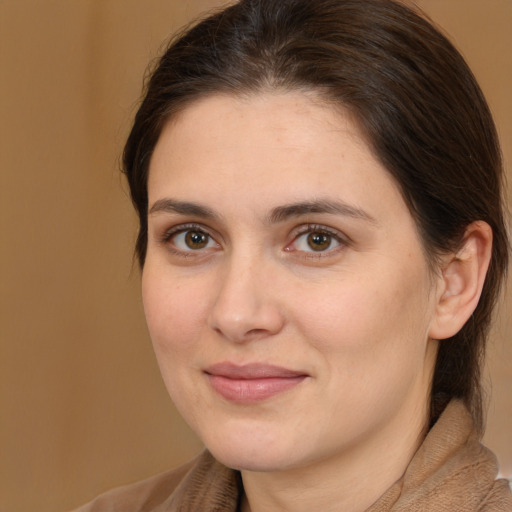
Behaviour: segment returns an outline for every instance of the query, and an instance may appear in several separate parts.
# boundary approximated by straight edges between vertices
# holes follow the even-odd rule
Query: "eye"
[[[325,251],[329,249],[333,243],[333,239],[331,235],[323,233],[315,232],[307,235],[306,240],[307,246],[314,251]]]
[[[300,235],[295,241],[296,250],[305,251],[324,252],[340,245],[340,243],[330,234],[322,232],[312,232]]]
[[[217,243],[209,234],[202,230],[197,228],[184,229],[168,234],[165,238],[165,242],[172,244],[177,251],[184,252],[198,251],[218,247]]]
[[[332,232],[326,228],[315,226],[308,226],[306,230],[296,236],[291,245],[286,248],[287,251],[297,251],[309,253],[317,253],[319,254],[336,250],[346,244],[341,235]]]

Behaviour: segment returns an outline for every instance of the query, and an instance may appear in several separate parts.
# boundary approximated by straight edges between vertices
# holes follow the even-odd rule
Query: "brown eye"
[[[315,252],[318,257],[331,254],[336,252],[347,245],[345,239],[341,233],[331,232],[331,228],[319,226],[307,225],[305,231],[300,234],[293,240],[292,244],[286,247],[286,251],[294,252],[295,251],[308,254],[312,256]]]
[[[209,254],[213,251],[221,249],[221,247],[216,241],[208,232],[203,230],[199,227],[197,228],[193,226],[189,227],[185,226],[183,227],[177,226],[174,231],[166,235],[162,240],[169,248],[172,252],[190,257],[194,252],[197,255],[204,253]]]
[[[309,247],[314,251],[324,251],[330,248],[332,241],[332,236],[328,234],[319,232],[313,232],[308,234],[307,239],[307,243]]]
[[[208,244],[210,238],[208,234],[198,231],[187,231],[184,237],[184,241],[187,247],[193,250],[197,250],[205,248]]]

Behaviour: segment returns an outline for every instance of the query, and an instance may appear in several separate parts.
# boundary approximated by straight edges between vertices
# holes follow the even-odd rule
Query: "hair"
[[[428,260],[434,267],[440,255],[458,249],[468,224],[478,220],[487,222],[494,232],[491,261],[479,303],[471,318],[455,336],[440,343],[432,385],[431,404],[431,424],[435,421],[450,399],[456,396],[467,404],[480,431],[484,428],[480,372],[492,313],[508,264],[508,241],[504,218],[502,192],[503,169],[496,129],[485,99],[471,71],[458,51],[424,16],[395,0],[242,0],[211,15],[177,35],[167,47],[146,84],[146,90],[124,150],[123,164],[140,224],[136,248],[139,263],[143,268],[146,253],[148,201],[147,184],[150,160],[163,126],[193,101],[215,94],[242,95],[271,91],[312,91],[341,107],[356,119],[371,149],[397,183],[416,223]]]

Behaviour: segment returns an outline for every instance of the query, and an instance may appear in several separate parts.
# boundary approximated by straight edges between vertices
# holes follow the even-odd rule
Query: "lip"
[[[231,402],[246,404],[254,403],[269,399],[274,396],[295,387],[308,377],[306,373],[277,366],[257,363],[242,365],[237,365],[227,362],[223,362],[208,367],[205,372],[213,389],[221,396]]]

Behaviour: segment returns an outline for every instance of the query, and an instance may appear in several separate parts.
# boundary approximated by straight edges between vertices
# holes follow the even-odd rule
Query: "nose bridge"
[[[234,342],[243,342],[277,333],[282,328],[283,318],[275,298],[271,284],[272,279],[269,262],[255,251],[234,251],[226,259],[223,270],[219,275],[218,292],[212,305],[209,322],[210,327],[227,339]]]

